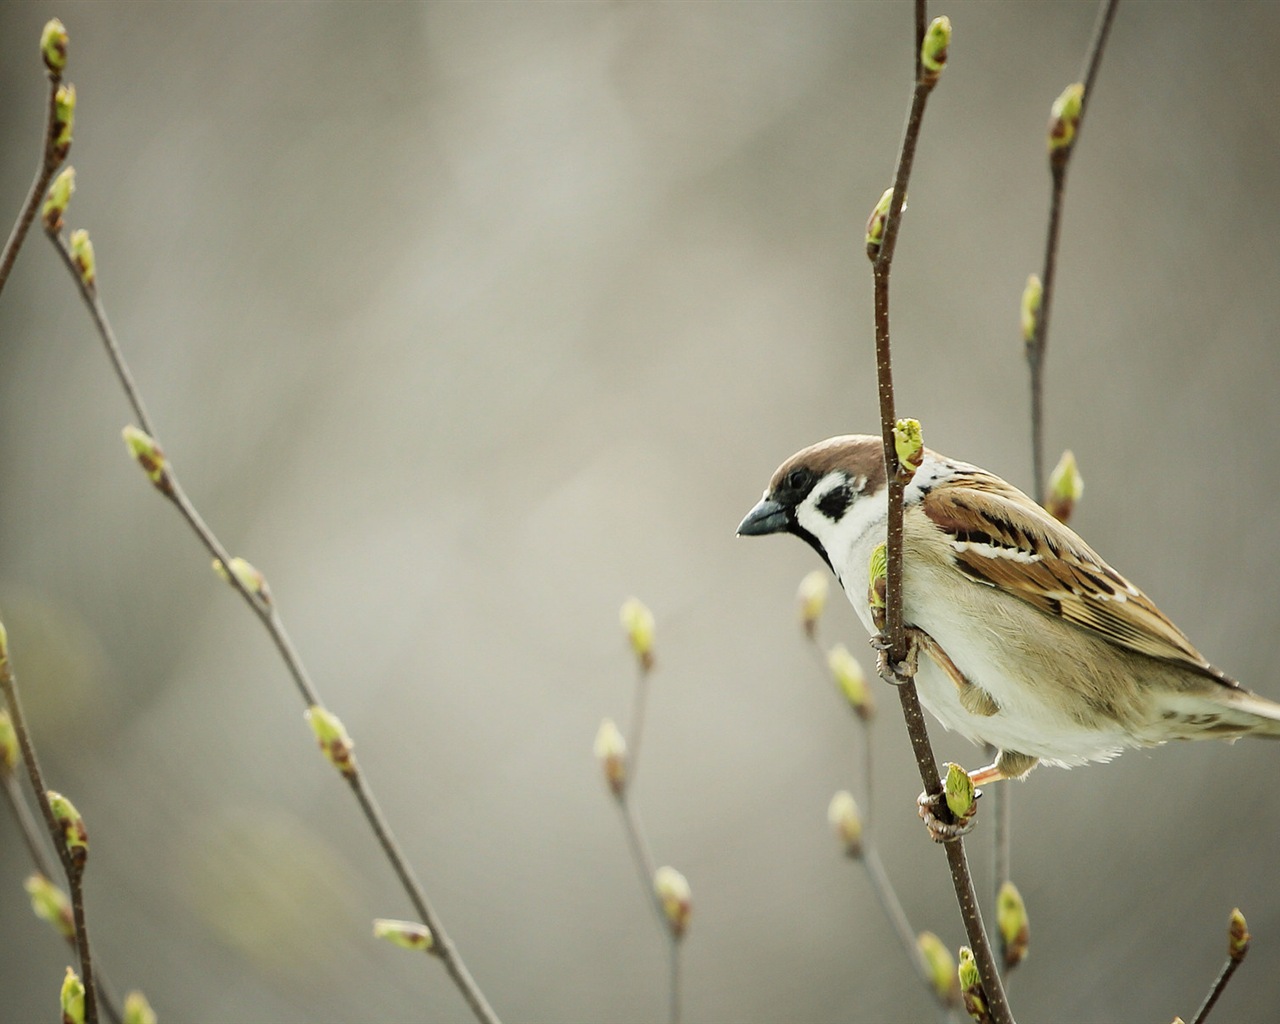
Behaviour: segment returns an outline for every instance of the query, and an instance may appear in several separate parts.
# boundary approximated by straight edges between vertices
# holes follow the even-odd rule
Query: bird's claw
[[[881,678],[892,685],[900,686],[913,680],[918,669],[919,651],[919,638],[916,630],[909,627],[905,630],[907,642],[906,658],[896,662],[890,661],[890,647],[888,638],[883,632],[870,637],[870,645],[876,653],[876,663],[877,671]]]
[[[921,793],[917,800],[918,814],[925,824],[931,838],[938,843],[945,843],[958,840],[972,831],[976,823],[975,813],[977,806],[977,800],[981,795],[981,790],[975,790],[974,795],[974,804],[968,815],[962,819],[957,820],[945,803],[945,794],[940,792],[936,794]]]

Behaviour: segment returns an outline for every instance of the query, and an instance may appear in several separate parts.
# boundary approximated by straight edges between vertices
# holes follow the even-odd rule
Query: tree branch
[[[877,375],[888,492],[885,637],[889,662],[897,665],[907,657],[907,640],[902,616],[903,564],[903,484],[894,442],[895,413],[889,325],[889,279],[901,213],[926,102],[937,76],[930,79],[919,55],[925,39],[926,0],[917,0],[915,7],[916,41],[916,83],[900,150],[890,203],[878,251],[872,251]],[[944,843],[959,908],[981,977],[993,1021],[999,1024],[1012,1024],[1013,1020],[977,902],[962,839]],[[907,680],[897,687],[906,726],[925,791],[932,796],[941,792],[941,782],[913,680]]]

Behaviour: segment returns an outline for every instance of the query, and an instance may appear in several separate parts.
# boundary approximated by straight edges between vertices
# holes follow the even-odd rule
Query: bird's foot
[[[913,680],[918,669],[921,635],[921,631],[913,627],[905,627],[904,632],[907,644],[905,656],[901,661],[891,661],[888,637],[883,633],[879,633],[870,638],[870,644],[877,655],[877,671],[882,679],[892,685],[900,686]]]
[[[975,790],[973,803],[968,813],[963,818],[959,818],[950,810],[943,792],[935,794],[921,793],[917,800],[918,815],[925,824],[931,838],[938,843],[945,843],[958,840],[972,831],[976,823],[977,800],[981,795],[981,790]]]

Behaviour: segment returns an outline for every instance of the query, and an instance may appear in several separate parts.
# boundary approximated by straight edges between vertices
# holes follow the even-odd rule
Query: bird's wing
[[[922,500],[923,511],[932,522],[949,533],[958,568],[972,579],[1008,592],[1039,609],[1091,631],[1115,645],[1189,667],[1195,671],[1226,681],[1220,672],[1211,666],[1174,624],[1141,591],[1113,569],[1077,535],[1007,483],[983,471],[973,470],[929,491]]]

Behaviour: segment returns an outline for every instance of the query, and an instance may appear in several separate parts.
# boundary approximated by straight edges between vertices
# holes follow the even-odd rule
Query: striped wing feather
[[[1063,618],[1119,646],[1185,666],[1226,682],[1192,645],[1185,635],[1138,589],[1108,565],[1082,539],[1007,483],[984,472],[967,468],[945,486],[934,488],[922,499],[923,510],[929,519],[954,536],[957,567],[976,581],[1001,588],[1045,612]]]

